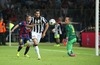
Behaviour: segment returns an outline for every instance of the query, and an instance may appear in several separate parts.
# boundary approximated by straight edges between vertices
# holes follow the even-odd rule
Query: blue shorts
[[[20,37],[19,40],[19,45],[23,45],[28,42],[30,41],[30,37],[28,36],[26,37]]]

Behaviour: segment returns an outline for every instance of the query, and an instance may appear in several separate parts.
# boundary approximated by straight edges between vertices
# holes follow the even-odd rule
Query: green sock
[[[69,41],[67,44],[66,49],[67,47],[67,49],[69,53],[72,49],[72,46],[73,44]]]

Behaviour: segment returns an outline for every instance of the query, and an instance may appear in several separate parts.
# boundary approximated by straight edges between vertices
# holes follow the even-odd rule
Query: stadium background
[[[8,31],[9,31],[8,28],[9,28],[8,25],[10,21],[16,25],[18,23],[22,20],[24,20],[24,16],[28,14],[29,14],[33,16],[33,11],[36,9],[41,9],[42,14],[40,15],[44,16],[48,20],[52,18],[55,18],[58,22],[59,16],[60,18],[60,20],[64,21],[64,17],[67,16],[73,17],[72,18],[74,23],[78,23],[79,24],[74,24],[75,28],[77,32],[83,31],[88,32],[94,32],[95,18],[95,0],[0,0],[0,17],[3,17],[7,26],[7,35],[9,34]],[[50,33],[50,29],[54,28],[52,27],[54,26],[50,26],[50,27],[45,38],[41,41],[46,41],[46,42],[48,43],[40,43],[39,46],[42,58],[39,62],[37,59],[37,57],[34,50],[32,46],[29,52],[30,58],[27,58],[23,56],[23,54],[25,47],[24,48],[21,52],[21,56],[20,57],[16,57],[16,52],[18,44],[18,28],[12,35],[12,45],[10,46],[4,46],[0,45],[0,65],[34,65],[100,65],[100,56],[96,56],[95,53],[95,48],[78,47],[80,46],[76,44],[73,46],[74,52],[75,50],[76,57],[73,58],[68,56],[66,53],[66,45],[65,47],[62,43],[60,47],[55,47],[53,43],[49,43],[48,41],[54,42],[53,38],[52,40],[53,35],[54,34]],[[63,30],[63,26],[62,24],[62,28]],[[99,26],[100,28],[100,25]],[[100,51],[100,48],[99,49]],[[100,52],[99,53],[100,55]]]
[[[25,15],[29,15],[33,16],[34,10],[36,9],[40,9],[41,11],[41,15],[45,17],[48,21],[53,18],[57,21],[60,22],[64,22],[64,18],[67,16],[70,16],[72,18],[73,22],[77,23],[79,24],[74,24],[75,27],[77,32],[79,32],[83,30],[86,31],[92,31],[93,33],[94,29],[95,28],[93,28],[95,24],[95,0],[0,0],[0,17],[3,17],[4,19],[4,21],[7,25],[10,22],[14,23],[15,25],[25,19]],[[53,27],[54,26],[50,26],[46,36],[43,40],[42,38],[42,42],[54,42],[53,35],[54,34],[50,31]],[[12,41],[14,42],[18,41],[18,28],[12,35]],[[62,28],[63,33],[64,32],[63,30],[64,26],[62,25],[61,24]],[[63,38],[63,35],[61,35],[61,42]],[[7,35],[8,33],[8,26],[7,28]],[[79,35],[79,33],[76,34]]]

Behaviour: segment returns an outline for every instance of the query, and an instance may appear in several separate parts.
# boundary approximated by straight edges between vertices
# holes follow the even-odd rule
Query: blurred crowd
[[[40,9],[41,11],[41,15],[45,17],[48,21],[53,18],[57,20],[58,21],[64,21],[64,18],[67,16],[71,17],[73,20],[73,22],[77,22],[81,25],[80,26],[76,28],[81,28],[80,30],[84,29],[88,29],[90,27],[94,27],[95,25],[95,0],[0,0],[0,17],[3,17],[5,24],[9,23],[10,20],[12,22],[15,23],[21,22],[20,21],[25,19],[25,15],[29,15],[33,16],[35,14],[33,14],[35,9]]]
[[[95,16],[94,18],[95,14],[95,0],[0,0],[0,16],[1,16],[5,19],[3,20],[19,21],[24,18],[24,15],[30,14],[28,15],[33,15],[34,9],[41,9],[42,15],[43,16],[47,18],[48,20],[52,18],[58,19],[60,17],[64,18],[64,17],[68,16],[72,17],[74,22],[79,22],[83,24],[83,28],[87,26],[94,26]]]

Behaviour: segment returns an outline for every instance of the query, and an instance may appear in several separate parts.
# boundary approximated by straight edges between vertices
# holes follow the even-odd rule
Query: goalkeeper
[[[66,17],[65,19],[66,29],[66,33],[67,31],[66,35],[67,43],[66,49],[67,47],[67,54],[72,57],[76,56],[75,55],[73,52],[73,48],[72,48],[74,43],[77,41],[74,27],[73,26],[70,22],[71,22],[71,19],[68,17]]]

